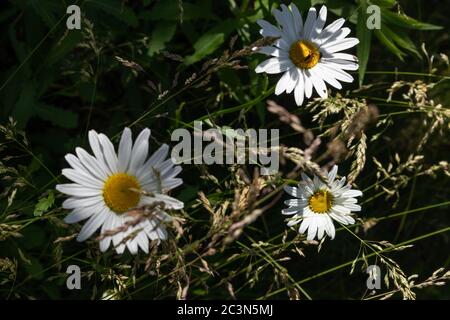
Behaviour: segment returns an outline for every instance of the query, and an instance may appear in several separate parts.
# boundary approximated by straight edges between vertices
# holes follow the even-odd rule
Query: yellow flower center
[[[309,69],[315,66],[319,61],[321,57],[320,51],[318,49],[314,44],[309,41],[305,40],[300,40],[294,43],[293,43],[289,51],[289,56],[291,60],[298,68],[305,69]]]
[[[137,180],[134,176],[129,175],[125,173],[118,173],[110,176],[106,181],[103,188],[103,197],[106,204],[111,210],[117,213],[122,213],[127,211],[135,207],[138,203],[140,199],[140,186]]]
[[[308,203],[310,209],[315,213],[325,213],[329,211],[332,205],[333,199],[333,197],[331,193],[327,191],[323,190],[318,190],[320,191],[317,191],[309,198]]]

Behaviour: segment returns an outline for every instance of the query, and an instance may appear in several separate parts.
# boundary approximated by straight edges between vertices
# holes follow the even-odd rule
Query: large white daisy
[[[284,73],[276,85],[275,94],[278,95],[286,91],[288,93],[294,92],[295,101],[298,106],[303,105],[304,97],[310,98],[314,87],[321,98],[326,98],[328,93],[325,82],[337,89],[342,89],[340,82],[353,82],[353,77],[344,70],[358,70],[357,59],[354,55],[338,52],[352,47],[360,42],[355,38],[346,38],[350,32],[350,28],[342,28],[345,21],[342,17],[324,28],[328,9],[323,5],[317,16],[315,7],[310,8],[304,24],[301,15],[295,4],[291,4],[289,8],[283,4],[281,10],[274,9],[273,14],[279,26],[275,26],[264,20],[256,21],[262,28],[259,32],[265,37],[279,37],[271,46],[260,47],[259,52],[273,57],[259,64],[254,71],[258,73],[264,72],[271,74]]]
[[[296,199],[288,200],[284,203],[290,207],[282,210],[282,214],[287,215],[294,215],[288,221],[287,225],[292,226],[301,222],[298,232],[302,234],[307,233],[307,240],[312,240],[317,236],[318,240],[322,239],[325,233],[332,239],[335,237],[335,228],[332,220],[335,220],[344,225],[354,224],[355,220],[352,216],[351,211],[361,211],[361,206],[357,204],[357,200],[355,197],[362,196],[362,192],[358,190],[352,189],[350,185],[345,185],[346,178],[336,179],[338,167],[335,165],[328,174],[328,183],[323,182],[319,177],[315,175],[312,181],[307,175],[302,173],[302,180],[297,187],[285,187],[285,191]]]
[[[92,236],[100,228],[103,235],[109,230],[111,235],[103,237],[100,241],[100,248],[102,252],[106,251],[112,243],[119,255],[124,252],[125,246],[133,254],[137,254],[139,246],[147,254],[149,249],[149,239],[158,242],[167,238],[167,232],[164,224],[172,218],[163,210],[178,209],[183,208],[183,203],[169,196],[164,193],[182,184],[182,179],[176,177],[181,171],[181,166],[175,166],[170,158],[166,160],[169,149],[168,145],[163,145],[148,159],[150,129],[144,129],[136,139],[133,146],[131,131],[128,127],[122,133],[117,155],[111,141],[103,134],[98,134],[92,129],[89,133],[89,141],[93,155],[79,147],[75,149],[76,155],[67,154],[65,158],[72,168],[62,169],[62,174],[75,183],[56,185],[56,190],[71,196],[63,202],[63,208],[72,210],[70,214],[63,220],[67,223],[75,223],[85,219],[89,219],[84,225],[78,235],[77,240],[81,242]],[[136,217],[132,215],[133,209],[145,206],[154,208],[154,214],[136,223]]]

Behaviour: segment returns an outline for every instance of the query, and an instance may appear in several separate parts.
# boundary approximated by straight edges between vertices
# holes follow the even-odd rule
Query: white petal
[[[132,142],[131,131],[130,129],[126,127],[123,132],[121,138],[119,145],[118,154],[118,168],[119,172],[127,172],[128,167],[131,154],[132,146]]]
[[[358,44],[359,42],[360,41],[356,38],[347,38],[337,41],[331,45],[326,47],[325,50],[326,52],[331,53],[332,53],[348,49]]]
[[[168,234],[165,228],[161,225],[156,231],[158,235],[159,239],[164,240],[166,240],[168,236]]]
[[[326,51],[326,47],[327,48],[336,44],[350,34],[351,30],[350,28],[342,28],[331,36],[327,41],[322,43],[320,47],[322,52]]]
[[[333,205],[332,207],[332,211],[333,211],[339,214],[346,215],[344,214],[349,214],[351,211],[347,208],[341,205]]]
[[[322,6],[320,10],[316,21],[313,27],[313,29],[310,36],[310,39],[314,40],[321,32],[325,24],[327,15],[327,8],[324,6]]]
[[[329,216],[336,221],[340,223],[345,225],[347,224],[345,218],[339,214],[332,212],[328,214],[330,215]]]
[[[310,224],[311,220],[311,218],[306,218],[308,219],[303,219],[302,223],[299,228],[299,232],[300,234],[304,234],[308,228]]]
[[[294,96],[297,107],[298,106],[302,105],[304,101],[305,88],[304,83],[304,79],[303,72],[298,72],[299,75],[297,83],[295,87]]]
[[[153,240],[154,240],[158,239],[158,235],[156,231],[157,229],[157,225],[161,224],[160,223],[159,221],[147,220],[146,224],[145,231],[150,239]]]
[[[313,68],[306,71],[310,73],[312,82],[316,91],[322,99],[326,99],[327,97],[327,89],[324,82],[319,74],[315,71],[315,68]]]
[[[342,27],[345,22],[345,19],[341,18],[339,18],[330,24],[318,35],[317,40],[319,40],[322,44],[326,42]]]
[[[98,204],[104,204],[104,201],[102,196],[96,196],[92,197],[85,197],[81,198],[77,197],[71,197],[67,199],[63,202],[62,207],[65,209],[72,209],[80,207],[89,207]]]
[[[118,170],[117,164],[118,162],[117,156],[113,145],[107,136],[103,134],[99,134],[98,136],[100,144],[101,144],[104,155],[104,157],[109,168],[112,173],[116,173]]]
[[[94,209],[90,207],[87,208],[76,208],[68,215],[64,218],[64,222],[70,224],[78,222],[86,219],[90,217],[95,213],[99,211],[92,210]]]
[[[334,239],[335,235],[335,228],[333,223],[331,219],[328,215],[326,215],[327,223],[325,227],[325,229],[327,233],[330,238],[330,239]]]
[[[265,72],[269,74],[277,74],[286,71],[291,68],[293,68],[295,67],[291,61],[290,59],[282,58],[281,58],[278,63],[273,64],[269,66],[265,69]]]
[[[288,52],[272,46],[264,46],[259,49],[258,52],[261,53],[271,56],[275,57],[279,57],[288,58],[289,56]]]
[[[284,215],[288,215],[301,214],[303,210],[303,207],[299,207],[295,206],[294,207],[290,207],[288,208],[282,209],[281,213]]]
[[[345,191],[342,195],[344,197],[351,197],[351,198],[355,197],[362,196],[362,192],[360,190],[353,189]]]
[[[301,176],[302,180],[307,183],[309,184],[313,184],[313,182],[310,177],[303,172],[302,171]]]
[[[147,128],[140,133],[136,140],[132,149],[130,163],[128,170],[128,172],[135,175],[137,171],[144,163],[148,153],[148,141],[150,134],[150,130]]]
[[[153,166],[157,166],[160,162],[164,161],[168,154],[169,148],[170,147],[166,144],[163,144],[149,159],[145,164],[144,166],[148,167]]]
[[[355,221],[353,217],[349,215],[345,216],[344,217],[345,221],[346,219],[346,223],[347,225],[351,224],[350,225],[355,223]]]
[[[287,224],[288,227],[291,227],[301,222],[303,220],[294,218],[292,219],[290,219]]]
[[[278,95],[279,95],[285,91],[290,81],[290,75],[289,71],[286,71],[283,75],[278,81],[275,90],[275,94]]]
[[[335,68],[334,69],[332,65],[329,65],[325,62],[324,62],[320,65],[335,78],[338,80],[349,83],[353,82],[354,78],[351,75],[344,71],[340,69]]]
[[[286,87],[286,93],[288,93],[288,94],[292,92],[296,86],[298,81],[299,81],[299,77],[301,74],[297,68],[293,67],[294,68],[290,68],[287,72],[289,73],[290,79],[287,86]]]
[[[106,219],[102,226],[101,230],[101,234],[103,234],[107,231],[112,230],[113,221],[115,218],[114,214],[110,214],[112,213],[108,214]],[[109,247],[112,240],[112,238],[111,236],[107,236],[100,240],[100,250],[101,252],[105,252]]]
[[[91,172],[86,168],[76,156],[72,154],[67,154],[65,157],[66,160],[73,169],[79,172],[83,172],[85,175],[89,176],[93,176]]]
[[[183,180],[180,178],[173,178],[175,179],[171,179],[163,181],[162,185],[163,189],[168,190],[174,189],[175,188],[183,184]]]
[[[257,20],[257,24],[262,28],[261,31],[260,30],[262,36],[267,37],[280,37],[282,34],[281,30],[278,29],[278,28],[266,21],[261,19],[262,20]]]
[[[103,188],[103,182],[91,175],[87,175],[84,171],[80,171],[73,169],[62,169],[62,174],[69,179],[78,184],[88,187],[96,189],[100,189]]]
[[[291,32],[291,28],[293,27],[290,22],[287,18],[283,11],[283,12],[277,9],[273,9],[272,13],[283,31],[283,38],[287,38],[286,40],[289,42],[293,42],[295,41],[295,37],[293,37],[293,32]]]
[[[312,81],[310,78],[310,74],[306,71],[308,70],[302,70],[305,83],[305,94],[307,98],[310,98],[312,94],[312,90],[313,86]]]
[[[120,244],[120,245],[116,247],[116,252],[119,254],[123,254],[125,247],[126,247],[125,244]]]
[[[124,215],[116,215],[114,220],[112,221],[112,225],[111,229],[114,230],[116,230],[124,226]],[[121,243],[125,235],[125,232],[121,231],[114,234],[112,238],[113,244],[116,247]]]
[[[306,205],[307,202],[305,200],[297,199],[289,199],[284,202],[285,205],[290,206],[294,206],[298,207]]]
[[[318,217],[319,219],[318,218],[317,236],[318,240],[321,240],[323,238],[325,230],[327,223],[326,217]]]
[[[283,31],[288,35],[292,43],[293,42],[297,40],[298,40],[298,35],[297,35],[295,27],[293,18],[291,12],[285,4],[281,4],[282,11],[283,17],[286,22],[285,26],[283,27]]]
[[[140,231],[142,232],[139,232],[136,238],[138,244],[141,249],[146,253],[150,252],[149,251],[149,242],[148,237],[144,230]],[[143,229],[144,229],[145,226],[142,222],[139,227]]]
[[[278,64],[280,63],[280,59],[275,57],[266,60],[262,62],[255,68],[255,72],[257,73],[261,73],[266,71],[266,69],[272,65]]]
[[[138,246],[136,238],[135,238],[128,240],[126,244],[131,254],[136,255],[138,251]]]
[[[333,182],[336,177],[338,169],[338,166],[336,165],[335,164],[329,172],[328,175],[328,182],[331,183]]]
[[[303,26],[303,22],[302,17],[296,5],[292,3],[290,6],[292,14],[293,21],[294,23],[294,27],[296,34],[296,35],[298,38],[302,37]]]
[[[179,210],[184,207],[184,203],[174,198],[167,195],[161,194],[155,194],[155,196],[153,197],[147,196],[143,196],[141,199],[141,204],[144,205],[150,205],[157,201],[161,201],[164,202],[166,210],[167,209]]]
[[[333,76],[327,69],[323,68],[321,64],[319,64],[314,67],[314,69],[318,72],[320,73],[323,80],[335,88],[339,90],[342,89],[342,86],[339,81],[336,80]]]
[[[344,203],[344,206],[351,210],[352,211],[361,211],[361,206],[356,204],[350,203]]]
[[[314,218],[310,218],[311,220],[310,224],[309,224],[307,236],[307,240],[312,240],[316,237],[318,226],[318,220],[315,216]]]
[[[354,71],[358,69],[359,67],[358,63],[351,62],[346,60],[330,58],[331,59],[323,59],[323,62],[326,62],[328,65],[333,66],[336,68],[339,68],[343,70],[349,70]]]
[[[94,175],[101,180],[104,181],[110,173],[103,161],[99,161],[95,158],[89,154],[83,149],[79,147],[78,146],[75,150],[78,157],[78,158],[83,165],[83,166],[89,170],[92,175]]]
[[[294,197],[297,197],[298,199],[299,195],[298,188],[290,186],[285,186],[284,188],[285,192],[286,192],[290,195]]]
[[[96,159],[98,160],[96,161],[102,162],[105,167],[106,165],[104,155],[100,146],[100,145],[97,132],[94,130],[90,130],[88,134],[88,137],[89,143]]]
[[[322,58],[326,59],[330,58],[337,59],[346,60],[354,62],[358,62],[358,58],[354,55],[346,53],[338,52],[336,53],[323,53],[323,54]]]
[[[307,39],[311,39],[311,35],[313,31],[314,26],[316,22],[316,9],[313,7],[312,6],[309,10],[304,26],[304,38]]]
[[[94,215],[85,223],[77,237],[77,241],[81,242],[86,240],[87,239],[104,223],[106,218],[107,218],[107,211],[109,211],[105,208],[100,212],[99,212]]]
[[[62,184],[56,185],[56,190],[65,194],[77,197],[89,197],[101,195],[101,190],[91,188],[74,183],[70,183],[68,184]]]

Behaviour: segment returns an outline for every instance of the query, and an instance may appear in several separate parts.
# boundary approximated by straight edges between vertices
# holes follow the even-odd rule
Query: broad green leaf
[[[403,56],[405,55],[395,44],[395,43],[380,30],[375,29],[374,32],[375,36],[393,53],[402,61],[403,61]]]
[[[212,53],[222,45],[224,41],[226,36],[233,30],[238,27],[236,20],[232,19],[224,21],[203,35],[195,42],[193,46],[195,50],[194,54],[186,57],[184,61],[185,65],[189,65],[196,62],[200,60],[206,56]]]
[[[50,0],[30,0],[27,5],[33,7],[34,11],[41,19],[45,23],[47,27],[52,28],[57,24],[59,18],[54,14],[62,8],[57,2]]]
[[[55,125],[60,127],[68,129],[77,127],[78,119],[78,114],[71,111],[66,110],[42,103],[36,103],[34,108],[36,113],[41,119],[46,120],[51,122]]]
[[[398,26],[403,28],[421,30],[426,31],[439,30],[443,29],[443,27],[435,25],[422,22],[412,18],[405,15],[397,14],[386,9],[382,8],[381,12],[382,14],[382,18],[386,23]]]
[[[33,278],[39,280],[43,279],[44,275],[44,269],[41,264],[36,258],[32,257],[29,258],[29,259],[31,263],[29,264],[24,264],[24,266],[28,274]]]
[[[167,21],[163,21],[158,23],[152,33],[151,38],[149,43],[148,54],[150,56],[152,56],[165,48],[165,43],[171,40],[175,33],[176,29],[176,22]]]
[[[391,8],[395,5],[397,1],[395,0],[368,0],[369,5],[370,4],[377,5],[381,7],[384,7]]]
[[[382,30],[383,30],[386,36],[393,40],[396,44],[404,49],[409,51],[416,55],[419,59],[421,56],[417,49],[415,45],[411,40],[406,33],[400,32],[399,31],[395,32],[392,30],[387,26],[383,24],[382,26]]]
[[[186,21],[200,19],[219,20],[219,18],[211,12],[211,2],[204,2],[205,5],[201,6],[191,3],[181,2],[182,7],[180,7],[180,1],[176,0],[165,0],[157,3],[151,10],[142,12],[139,15],[140,18],[144,20],[157,21],[167,20],[172,21],[179,21],[182,16],[182,21]]]
[[[128,6],[123,5],[122,1],[114,0],[88,0],[84,3],[88,4],[88,3],[115,17],[116,19],[121,21],[132,27],[137,27],[139,23],[138,19],[134,11]]]
[[[365,74],[370,53],[371,44],[372,32],[366,25],[367,17],[367,0],[360,0],[360,6],[358,10],[358,16],[356,32],[358,38],[360,42],[357,48],[357,52],[359,63],[359,86],[362,86]]]
[[[14,108],[12,112],[12,116],[18,123],[19,128],[25,127],[28,121],[34,113],[35,97],[34,98],[35,91],[35,87],[32,82],[25,82],[23,85],[18,101],[16,103]]]
[[[34,212],[34,216],[41,216],[46,212],[53,206],[55,198],[52,190],[50,190],[47,196],[43,198],[39,199],[39,200],[35,207]]]
[[[67,30],[59,41],[55,45],[50,51],[48,55],[44,64],[52,65],[62,59],[67,57],[67,54],[74,49],[76,45],[82,41],[82,32],[79,30]]]

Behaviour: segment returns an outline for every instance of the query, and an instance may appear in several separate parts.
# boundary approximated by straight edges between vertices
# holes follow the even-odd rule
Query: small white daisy
[[[317,236],[320,241],[326,232],[332,240],[335,236],[335,228],[332,219],[344,225],[354,224],[355,220],[351,215],[351,211],[361,211],[361,206],[357,204],[357,200],[355,197],[362,196],[362,192],[358,190],[352,189],[350,185],[345,185],[346,178],[344,177],[339,180],[335,180],[338,168],[336,164],[328,174],[328,184],[324,182],[316,175],[312,181],[307,175],[302,173],[302,180],[297,187],[285,187],[285,191],[296,198],[284,202],[290,208],[283,209],[281,214],[294,216],[288,220],[287,226],[292,226],[301,222],[299,229],[299,233],[304,234],[307,230],[307,240],[312,240]]]
[[[75,183],[56,185],[56,190],[71,196],[63,202],[63,208],[73,210],[64,220],[67,223],[75,223],[89,218],[82,228],[77,238],[80,242],[90,238],[101,226],[101,234],[110,231],[114,234],[110,236],[106,236],[100,240],[100,251],[105,252],[112,242],[118,254],[124,253],[125,245],[132,254],[136,254],[139,246],[147,254],[149,249],[149,239],[158,241],[167,239],[167,232],[164,225],[164,221],[170,221],[171,217],[162,210],[135,225],[127,226],[136,220],[131,211],[136,208],[164,202],[164,209],[183,209],[183,203],[167,195],[162,194],[182,184],[182,179],[176,177],[181,171],[181,166],[175,166],[170,158],[166,159],[169,149],[168,145],[163,145],[147,160],[149,144],[150,129],[144,129],[136,139],[133,146],[131,131],[128,127],[122,133],[117,155],[111,141],[103,134],[98,134],[92,129],[89,133],[89,141],[93,155],[81,148],[76,148],[76,156],[68,153],[65,158],[72,168],[63,169],[62,174]],[[124,230],[115,234],[113,230],[120,230]]]
[[[345,21],[342,17],[324,28],[328,9],[323,5],[317,16],[315,7],[310,8],[304,25],[300,13],[295,4],[291,4],[289,8],[283,4],[280,10],[274,9],[273,14],[279,26],[277,27],[264,20],[256,21],[261,27],[260,33],[265,37],[279,37],[271,46],[260,47],[259,52],[273,57],[259,64],[255,70],[258,74],[264,72],[271,74],[284,73],[276,85],[275,94],[278,95],[284,92],[289,93],[293,92],[297,106],[303,105],[304,97],[311,98],[313,86],[321,98],[326,98],[328,94],[325,82],[338,89],[342,88],[341,82],[353,82],[353,77],[344,70],[358,70],[357,58],[353,55],[338,52],[352,47],[360,42],[357,38],[345,38],[350,32],[350,28],[342,28]]]

